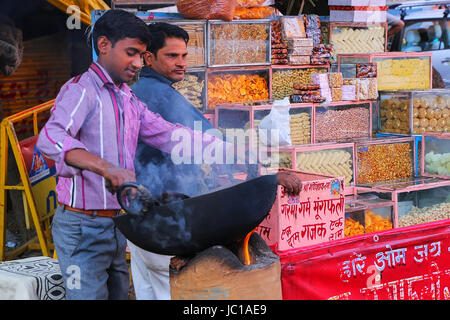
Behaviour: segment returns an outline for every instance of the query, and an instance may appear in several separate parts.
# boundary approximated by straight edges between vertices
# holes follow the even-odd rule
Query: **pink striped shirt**
[[[164,120],[161,116],[150,111],[144,103],[140,102],[127,85],[123,83],[119,88],[114,84],[109,75],[102,66],[94,62],[86,72],[68,81],[61,89],[56,99],[50,118],[40,133],[37,146],[42,153],[55,161],[58,180],[56,189],[59,203],[86,210],[107,209],[119,209],[120,207],[115,196],[110,193],[105,187],[106,180],[101,176],[86,170],[80,170],[66,164],[64,158],[67,151],[77,148],[81,148],[117,166],[134,171],[134,160],[138,137],[147,144],[163,151],[170,153],[176,142],[171,141],[172,132],[183,127],[178,124],[172,124]],[[210,143],[217,140],[213,137],[208,136],[206,140]]]

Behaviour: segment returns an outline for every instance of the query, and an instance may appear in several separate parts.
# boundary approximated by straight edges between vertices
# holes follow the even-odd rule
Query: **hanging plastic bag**
[[[268,6],[263,6],[261,7],[237,7],[235,11],[234,18],[235,20],[244,19],[265,19],[273,17],[276,17],[278,14],[278,10],[272,7]]]
[[[248,8],[251,7],[255,7],[270,6],[275,4],[275,1],[273,0],[237,0],[237,7],[244,7]]]
[[[184,18],[193,19],[217,19],[227,21],[232,21],[234,16],[237,0],[194,0],[178,0],[176,4],[177,4],[178,11],[182,14]]]
[[[275,100],[272,107],[270,112],[267,116],[262,119],[258,127],[259,131],[260,142],[268,146],[273,147],[291,145],[290,128],[290,113],[289,115],[290,105],[289,98],[287,97],[282,100]],[[272,131],[273,130],[278,130],[279,133],[278,138],[278,142],[271,139],[276,137]]]

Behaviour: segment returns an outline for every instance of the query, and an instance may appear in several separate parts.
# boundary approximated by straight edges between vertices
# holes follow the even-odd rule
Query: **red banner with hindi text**
[[[283,295],[283,299],[384,300],[450,300],[450,219],[441,221],[400,228],[343,239],[289,251],[277,252],[281,261],[281,275]]]

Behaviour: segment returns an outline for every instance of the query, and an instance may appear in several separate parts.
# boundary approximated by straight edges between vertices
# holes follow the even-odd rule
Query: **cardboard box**
[[[328,0],[328,5],[331,6],[369,6],[369,0]]]
[[[330,6],[330,21],[335,22],[353,22],[376,23],[382,23],[386,22],[386,17],[387,7],[383,6],[351,7],[353,6]]]

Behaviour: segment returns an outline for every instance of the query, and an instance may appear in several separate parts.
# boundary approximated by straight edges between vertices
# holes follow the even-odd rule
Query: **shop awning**
[[[82,22],[88,25],[92,24],[91,23],[91,10],[107,10],[111,8],[102,0],[47,0],[47,1],[61,10],[67,13],[67,8],[72,5],[77,6],[80,10],[80,17]]]

